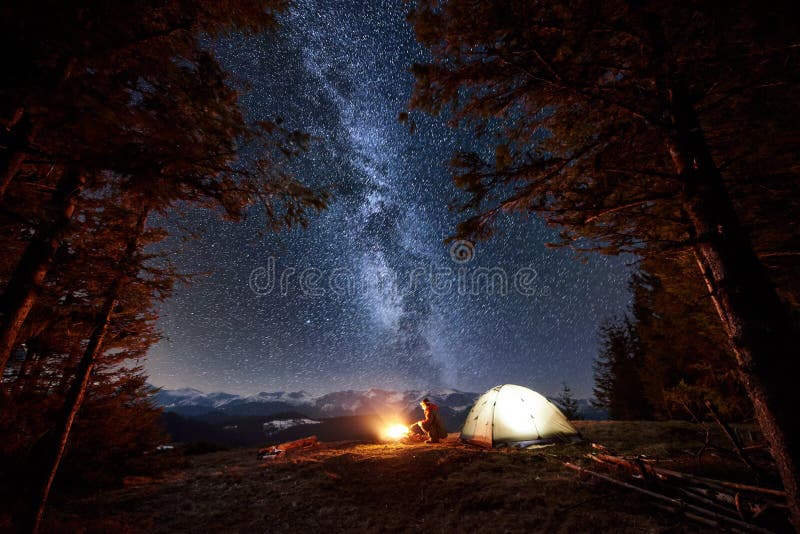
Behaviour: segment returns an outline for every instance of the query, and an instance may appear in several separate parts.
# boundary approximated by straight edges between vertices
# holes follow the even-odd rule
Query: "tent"
[[[561,411],[543,396],[530,389],[516,385],[508,384],[492,388],[479,398],[469,413],[461,431],[461,440],[487,448],[508,446],[523,448],[533,445],[563,441],[580,441],[580,434],[568,421]]]

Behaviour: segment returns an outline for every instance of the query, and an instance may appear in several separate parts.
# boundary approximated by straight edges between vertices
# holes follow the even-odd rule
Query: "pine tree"
[[[212,36],[236,28],[253,31],[270,27],[282,2],[228,2],[184,5],[168,2],[144,8],[135,4],[100,4],[84,9],[65,2],[45,17],[26,5],[9,6],[8,32],[2,35],[25,51],[9,83],[0,85],[0,97],[12,131],[19,122],[34,123],[35,139],[18,152],[24,156],[9,172],[4,198],[14,219],[26,221],[27,217],[10,206],[47,206],[28,226],[32,235],[8,279],[0,299],[0,372],[15,349],[22,326],[43,284],[61,242],[75,227],[72,218],[77,204],[95,191],[110,190],[123,194],[145,189],[159,192],[154,209],[164,210],[182,201],[213,208],[234,219],[241,218],[249,205],[260,204],[271,228],[303,221],[308,211],[324,208],[324,196],[302,185],[279,164],[282,160],[308,148],[308,136],[269,122],[247,123],[238,106],[238,96],[215,58],[198,40],[200,32]],[[10,142],[1,154],[9,161],[18,159],[17,142]],[[40,190],[53,186],[54,194],[41,198]],[[15,174],[24,174],[27,179],[11,183]],[[37,39],[49,30],[48,38],[41,43]],[[243,154],[259,154],[247,160]],[[35,161],[26,155],[36,152]]]
[[[594,363],[595,386],[593,391],[595,399],[594,406],[607,410],[610,418],[618,420],[639,420],[653,418],[648,404],[641,378],[641,349],[635,329],[628,317],[610,321],[602,326],[600,339],[601,345],[600,352]]]
[[[189,3],[168,2],[154,3],[129,2],[82,5],[71,3],[49,3],[44,11],[40,5],[21,3],[4,5],[0,16],[0,43],[4,49],[16,51],[4,57],[3,71],[5,75],[0,88],[0,119],[4,125],[0,155],[0,201],[29,156],[40,154],[43,143],[38,137],[53,134],[66,126],[72,135],[81,131],[78,127],[120,112],[136,93],[126,91],[152,83],[152,75],[178,66],[174,60],[180,58],[192,61],[199,49],[198,36],[212,38],[234,31],[253,34],[276,26],[276,14],[288,7],[285,0],[228,0],[221,2],[203,0]],[[103,113],[87,117],[81,112],[102,102],[108,104]],[[89,128],[97,137],[102,140],[102,132]]]
[[[141,417],[137,424],[142,436],[117,450],[139,451],[156,438],[155,426],[157,411],[148,404],[140,371],[129,371],[123,366],[127,360],[142,358],[157,337],[153,303],[169,294],[173,277],[170,269],[146,264],[150,256],[137,254],[141,245],[164,236],[161,232],[147,232],[145,241],[141,241],[147,208],[146,203],[137,203],[136,209],[107,200],[93,209],[82,208],[83,232],[70,237],[64,251],[53,267],[44,298],[38,300],[26,324],[26,359],[36,363],[35,371],[20,373],[7,381],[15,393],[0,411],[6,419],[1,421],[4,432],[17,437],[3,453],[4,470],[11,468],[18,462],[25,467],[24,483],[17,490],[22,501],[11,508],[21,512],[15,519],[22,530],[35,530],[37,502],[39,511],[66,449],[66,445],[84,398],[91,398],[89,413],[126,414]],[[91,434],[115,444],[111,420],[102,432],[97,424],[78,431],[84,437]],[[119,419],[118,438],[124,435],[125,425]],[[113,324],[107,319],[110,312],[117,318]],[[116,295],[115,302],[108,300],[112,294]],[[129,257],[134,249],[138,257]],[[112,472],[119,472],[110,466],[105,466]],[[27,522],[22,513],[28,511]],[[146,276],[138,276],[146,269]]]
[[[448,112],[453,122],[471,127],[496,148],[491,159],[484,153],[459,153],[453,158],[454,182],[472,195],[462,207],[472,215],[459,226],[459,236],[488,237],[498,216],[506,212],[535,212],[562,229],[560,245],[586,250],[646,254],[673,249],[688,249],[692,253],[737,362],[738,370],[777,464],[789,501],[794,524],[800,528],[800,430],[793,420],[793,407],[800,403],[800,395],[791,378],[795,336],[792,319],[756,251],[734,203],[733,184],[746,181],[756,169],[771,175],[795,176],[798,127],[785,117],[797,117],[800,54],[795,42],[799,27],[790,2],[705,4],[660,1],[564,2],[419,0],[410,16],[419,41],[432,52],[429,63],[414,66],[416,84],[410,107],[433,113]],[[759,132],[742,142],[741,131]]]
[[[574,397],[571,390],[568,386],[566,382],[562,382],[562,388],[556,401],[556,403],[562,412],[568,420],[574,420],[578,418],[579,414],[579,408],[578,401]]]
[[[645,394],[656,418],[671,418],[685,413],[692,417],[705,411],[704,402],[709,399],[720,409],[727,420],[744,420],[752,417],[752,410],[738,377],[735,358],[725,342],[725,333],[715,316],[715,311],[707,299],[702,298],[703,282],[699,274],[690,268],[692,259],[685,253],[674,253],[668,256],[644,258],[631,284],[633,296],[633,324],[642,347],[640,376],[645,388]]]
[[[724,332],[714,318],[714,311],[707,300],[698,297],[702,283],[700,276],[686,270],[684,254],[644,258],[630,283],[633,299],[630,317],[610,321],[601,330],[601,351],[595,362],[595,387],[596,405],[608,410],[614,419],[646,418],[667,419],[688,417],[694,420],[705,411],[704,404],[707,399],[715,403],[729,420],[745,420],[751,417],[751,408],[739,381],[734,357],[724,343]]]
[[[125,289],[130,280],[135,277],[143,267],[137,257],[146,223],[151,207],[146,203],[138,207],[135,213],[135,222],[132,226],[126,240],[124,251],[119,258],[121,268],[105,292],[101,309],[92,326],[87,344],[78,362],[76,375],[67,391],[64,405],[53,431],[39,441],[35,457],[39,466],[31,480],[37,492],[37,498],[29,516],[23,518],[22,526],[25,530],[38,531],[51,488],[66,448],[73,424],[84,400],[89,382],[98,358],[102,352],[111,321]]]
[[[117,413],[125,399],[143,399],[146,393],[140,384],[128,398],[109,391],[96,398],[99,372],[108,366],[118,370],[126,359],[142,357],[156,339],[154,303],[169,295],[173,282],[180,277],[167,262],[144,253],[144,243],[163,238],[164,232],[147,226],[147,214],[174,215],[176,206],[197,206],[235,221],[244,218],[252,206],[259,206],[267,230],[306,223],[309,213],[326,207],[326,194],[306,187],[286,170],[285,161],[308,149],[309,135],[285,129],[277,122],[247,122],[239,106],[239,97],[211,51],[200,41],[231,31],[255,33],[274,27],[276,13],[287,6],[282,0],[232,0],[223,2],[108,3],[79,6],[62,2],[46,13],[24,4],[4,6],[0,39],[23,53],[11,60],[0,86],[0,117],[6,126],[0,154],[0,227],[9,238],[9,254],[0,261],[0,372],[0,418],[11,427],[15,418],[31,423],[8,450],[33,450],[26,462],[31,469],[22,493],[28,499],[17,520],[25,530],[37,530],[56,472],[69,453],[67,445],[83,405],[93,400],[113,399],[105,413]],[[143,402],[140,413],[145,424],[153,413]],[[6,372],[10,355],[21,355]],[[34,406],[43,409],[38,415],[24,412]],[[139,384],[142,380],[132,375],[125,384]]]

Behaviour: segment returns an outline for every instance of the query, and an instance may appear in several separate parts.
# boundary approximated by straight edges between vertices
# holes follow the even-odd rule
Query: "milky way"
[[[303,389],[313,393],[375,387],[391,389],[451,387],[479,392],[501,383],[519,383],[550,395],[565,381],[582,397],[591,393],[591,362],[597,351],[597,328],[604,318],[624,311],[628,303],[626,260],[597,256],[582,264],[569,251],[551,251],[542,246],[555,236],[539,219],[510,219],[503,222],[500,235],[485,243],[444,244],[461,216],[447,208],[461,197],[449,178],[446,164],[455,149],[482,148],[468,133],[447,128],[443,120],[419,116],[414,134],[396,118],[406,105],[412,85],[409,65],[426,58],[405,21],[405,3],[306,1],[296,2],[276,34],[251,38],[231,37],[213,45],[222,63],[232,74],[232,83],[245,87],[241,102],[250,120],[283,118],[287,126],[311,133],[315,140],[309,153],[292,163],[292,170],[306,183],[331,189],[332,207],[313,219],[308,227],[260,237],[262,222],[255,211],[244,223],[221,222],[202,212],[189,212],[187,223],[202,234],[174,257],[177,264],[187,271],[208,272],[163,305],[160,325],[167,338],[152,349],[146,364],[153,384],[169,387],[187,386],[238,393]]]

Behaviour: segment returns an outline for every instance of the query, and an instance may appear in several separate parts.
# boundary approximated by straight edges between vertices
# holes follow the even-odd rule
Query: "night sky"
[[[411,63],[426,59],[404,17],[407,8],[401,0],[385,2],[297,0],[277,34],[250,38],[229,38],[213,46],[235,83],[249,86],[241,101],[250,119],[285,119],[285,125],[312,133],[316,140],[308,154],[294,162],[293,171],[306,183],[329,187],[334,196],[330,209],[313,218],[309,228],[259,236],[263,223],[257,213],[242,223],[222,222],[205,212],[188,212],[186,223],[202,234],[173,258],[183,270],[208,273],[163,304],[160,325],[167,338],[151,349],[146,366],[153,385],[247,394],[261,391],[304,390],[313,394],[346,389],[454,388],[479,392],[501,383],[516,383],[553,395],[565,380],[579,397],[590,396],[598,326],[605,317],[625,312],[630,259],[595,256],[581,264],[570,251],[547,250],[543,245],[555,235],[540,219],[508,218],[497,237],[471,248],[468,243],[444,244],[461,216],[447,207],[460,198],[445,167],[454,149],[482,148],[468,133],[446,128],[443,120],[419,115],[413,135],[396,117],[406,106],[412,86]],[[495,284],[486,284],[490,268]]]

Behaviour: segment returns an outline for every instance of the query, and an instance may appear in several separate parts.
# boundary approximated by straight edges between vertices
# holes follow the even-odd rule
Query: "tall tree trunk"
[[[134,258],[138,250],[149,209],[143,207],[121,261],[122,270],[116,277],[107,291],[101,312],[92,331],[86,348],[78,364],[74,380],[66,396],[65,403],[53,432],[46,435],[36,447],[35,461],[40,468],[32,478],[32,495],[24,514],[19,523],[23,532],[38,532],[52,485],[65,451],[73,424],[85,397],[87,388],[98,356],[102,351],[103,343],[122,291],[131,277],[135,275],[130,266],[135,264]]]
[[[6,127],[8,132],[6,141],[7,153],[0,157],[0,201],[2,201],[8,187],[26,160],[31,146],[36,138],[40,123],[32,117],[27,109],[31,103],[29,98],[16,111],[12,120]],[[77,62],[77,58],[71,55],[60,59],[55,78],[49,85],[52,95],[59,93],[72,74]]]
[[[681,203],[692,225],[695,239],[694,254],[711,299],[728,337],[742,383],[753,405],[757,421],[768,442],[786,492],[792,524],[800,532],[800,425],[795,424],[794,410],[800,403],[800,390],[794,382],[794,358],[798,352],[794,343],[795,325],[740,223],[722,176],[712,156],[686,84],[671,53],[660,20],[652,13],[642,13],[645,26],[652,40],[654,65],[661,65],[656,81],[667,96],[672,127],[667,143],[675,168],[683,183]]]
[[[800,404],[800,391],[795,382],[795,369],[798,352],[794,339],[795,329],[789,311],[782,301],[741,225],[721,175],[713,159],[696,115],[685,90],[678,88],[671,93],[674,129],[669,148],[676,168],[683,180],[682,203],[696,234],[695,256],[716,310],[722,322],[737,360],[738,368],[744,386],[753,404],[757,420],[770,446],[787,495],[793,524],[800,531],[800,487],[798,483],[798,468],[800,464],[800,425],[796,424],[796,409]]]
[[[12,384],[10,393],[12,398],[17,398],[25,388],[25,385],[30,375],[30,371],[37,356],[37,352],[30,349],[26,351],[25,357],[21,364]]]
[[[36,133],[36,127],[30,121],[26,113],[23,117],[10,127],[4,136],[6,139],[4,143],[6,150],[0,157],[0,200],[3,199],[7,189],[13,179],[24,163],[27,157],[27,152],[35,137]]]
[[[69,168],[62,174],[54,194],[55,212],[52,220],[42,223],[27,246],[0,300],[0,310],[2,314],[0,325],[0,376],[4,371],[15,345],[22,326],[34,303],[38,292],[41,287],[50,268],[61,241],[67,231],[77,203],[77,199],[85,183],[85,176],[79,169]]]

